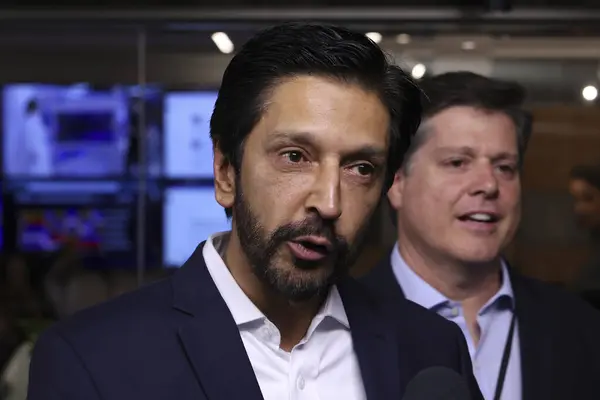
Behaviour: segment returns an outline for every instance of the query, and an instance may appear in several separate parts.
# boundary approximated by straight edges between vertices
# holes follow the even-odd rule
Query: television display
[[[3,155],[5,176],[10,179],[101,178],[138,175],[142,167],[139,153],[140,119],[142,104],[145,111],[146,166],[149,176],[158,176],[161,172],[162,93],[153,87],[143,88],[128,86],[115,86],[108,89],[95,88],[87,84],[61,85],[31,84],[12,84],[3,87]]]
[[[6,192],[10,193],[16,205],[39,204],[96,204],[119,203],[129,203],[133,201],[136,195],[135,188],[133,182],[102,180],[18,180],[13,182],[10,181],[6,182]]]
[[[16,205],[39,204],[99,204],[103,205],[110,204],[126,204],[131,205],[136,204],[140,194],[140,181],[134,180],[23,180],[9,181],[5,183],[5,192],[10,194]],[[147,181],[143,189],[145,194],[150,202],[160,202],[162,195],[159,181]]]
[[[127,208],[102,208],[69,206],[71,207],[41,207],[21,209],[18,211],[17,224],[17,243],[19,250],[27,252],[55,252],[68,243],[72,244],[85,253],[115,253],[131,251],[132,245],[129,233],[130,213]]]
[[[200,92],[173,92],[165,94],[164,103],[164,171],[167,178],[172,179],[213,179],[213,160],[212,143],[210,137],[210,120],[217,96],[217,91],[202,91]]]
[[[164,211],[163,216],[164,229],[163,236],[163,264],[167,267],[179,267],[186,261],[200,243],[205,240],[213,233],[231,230],[231,225],[225,214],[224,210],[216,201],[213,187],[195,187],[186,186],[182,187],[170,187],[165,190],[163,207]]]
[[[71,248],[76,247],[86,259],[86,265],[102,268],[135,268],[137,264],[139,232],[145,232],[144,240],[145,256],[144,262],[147,268],[162,266],[162,192],[157,184],[147,185],[144,198],[144,213],[140,215],[140,195],[138,183],[134,181],[46,181],[34,181],[16,182],[10,189],[10,198],[13,206],[9,214],[5,213],[14,236],[15,244],[20,251],[31,252],[53,253],[69,243]],[[145,225],[138,225],[142,217]]]

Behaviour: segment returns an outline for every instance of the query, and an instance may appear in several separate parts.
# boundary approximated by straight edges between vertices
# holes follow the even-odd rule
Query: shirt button
[[[303,377],[301,376],[299,376],[297,380],[297,386],[299,390],[303,390],[305,387],[305,381]]]
[[[459,312],[458,308],[454,307],[453,309],[452,307],[451,313],[453,317],[457,317],[459,314]]]

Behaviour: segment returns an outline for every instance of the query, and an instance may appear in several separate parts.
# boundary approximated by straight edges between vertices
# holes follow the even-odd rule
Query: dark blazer
[[[29,400],[142,400],[236,400],[261,400],[262,395],[235,322],[207,270],[200,245],[188,261],[169,279],[151,285],[80,313],[71,319],[58,323],[42,334],[34,349],[30,369]],[[472,399],[481,399],[463,336],[455,325],[407,301],[399,302],[392,317],[392,308],[385,306],[358,282],[348,279],[338,286],[352,329],[352,335],[367,395],[369,400],[385,400],[400,399],[409,380],[421,370],[430,366],[445,366],[463,374],[473,393]]]
[[[514,294],[520,341],[523,400],[552,399],[560,400],[569,399],[600,399],[600,388],[598,381],[600,377],[600,313],[579,298],[558,288],[516,273],[513,269],[509,269]],[[381,296],[391,302],[400,304],[406,300],[389,263],[391,258],[387,258],[361,279],[363,283],[378,291]]]

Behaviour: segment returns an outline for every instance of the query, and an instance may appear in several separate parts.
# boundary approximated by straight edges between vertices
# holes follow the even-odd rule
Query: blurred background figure
[[[578,224],[589,232],[592,237],[597,240],[600,239],[600,164],[598,165],[592,165],[578,166],[572,169],[570,176],[569,191],[574,201],[574,210]]]
[[[33,338],[29,337],[19,325],[17,320],[14,315],[9,309],[6,302],[2,301],[0,304],[0,400],[26,400],[27,396],[28,375],[30,355],[32,348]]]
[[[579,226],[586,230],[589,236],[590,244],[591,258],[581,269],[579,276],[574,283],[575,290],[581,292],[585,298],[592,302],[600,308],[600,164],[598,165],[583,165],[573,168],[570,175],[569,190],[574,202],[574,211]]]
[[[32,176],[37,177],[51,176],[53,163],[52,156],[52,149],[50,137],[50,131],[44,122],[40,111],[37,99],[32,99],[27,102],[23,130],[22,134],[27,152],[28,173]]]
[[[23,255],[16,253],[9,257],[4,267],[4,276],[0,288],[1,292],[0,295],[3,300],[4,307],[8,308],[13,315],[23,318],[40,318],[42,315],[42,305],[39,293],[33,287],[29,268]]]

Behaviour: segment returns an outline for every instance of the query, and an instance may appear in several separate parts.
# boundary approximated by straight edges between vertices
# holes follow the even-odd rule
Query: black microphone
[[[443,367],[432,367],[421,371],[408,383],[403,400],[471,400],[471,395],[467,383],[458,373],[451,369]]]

